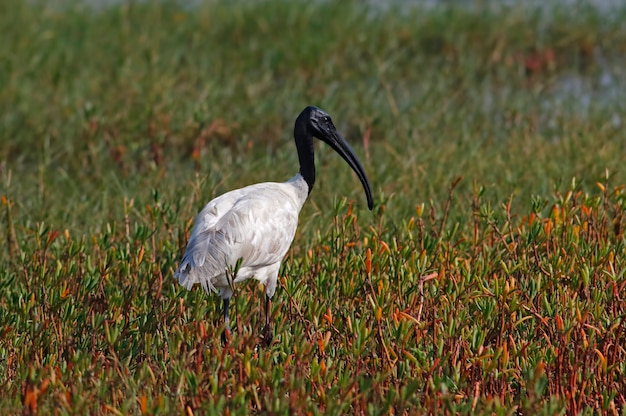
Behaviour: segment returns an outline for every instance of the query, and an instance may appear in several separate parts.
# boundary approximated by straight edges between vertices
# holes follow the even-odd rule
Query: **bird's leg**
[[[264,342],[268,347],[271,343],[273,338],[272,331],[270,323],[271,313],[271,298],[266,293],[266,305],[265,309],[266,315],[265,325],[263,329],[263,334],[262,334]]]
[[[225,327],[224,331],[221,336],[222,340],[222,344],[225,345],[229,342],[231,338],[230,323],[229,310],[229,306],[230,298],[225,298],[227,299],[223,299],[223,312]]]

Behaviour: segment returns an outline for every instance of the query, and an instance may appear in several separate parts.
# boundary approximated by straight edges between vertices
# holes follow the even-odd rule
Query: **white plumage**
[[[289,181],[282,183],[259,183],[228,192],[209,202],[196,218],[195,225],[186,250],[175,276],[183,286],[189,289],[198,282],[207,291],[219,291],[222,298],[229,298],[232,294],[231,274],[241,258],[241,262],[234,283],[253,278],[266,285],[266,294],[271,298],[275,291],[280,264],[293,241],[298,223],[298,215],[308,195],[308,187],[302,176],[298,174]]]
[[[257,184],[228,192],[214,199],[206,205],[196,218],[194,229],[175,275],[181,285],[189,289],[198,282],[206,292],[217,291],[223,300],[223,310],[226,329],[222,339],[226,340],[230,322],[228,311],[229,301],[233,293],[233,285],[244,280],[253,278],[264,284],[266,289],[266,320],[262,338],[269,344],[271,340],[270,315],[271,299],[275,293],[280,265],[294,238],[298,222],[298,215],[315,182],[315,172],[313,146],[313,137],[317,137],[333,148],[354,170],[362,183],[365,190],[369,209],[373,207],[371,188],[360,162],[344,138],[338,133],[329,116],[318,108],[309,106],[304,109],[295,121],[294,136],[300,164],[300,172],[287,182],[281,183],[270,182]]]

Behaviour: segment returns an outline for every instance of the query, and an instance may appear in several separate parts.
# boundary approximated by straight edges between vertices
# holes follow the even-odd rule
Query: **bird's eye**
[[[323,122],[327,124],[331,122],[331,120],[329,116],[324,116],[322,120]]]

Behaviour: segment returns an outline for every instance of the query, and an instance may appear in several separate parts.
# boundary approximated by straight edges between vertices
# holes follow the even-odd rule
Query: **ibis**
[[[300,165],[299,173],[286,182],[279,183],[271,182],[260,183],[230,191],[210,201],[197,216],[193,230],[179,266],[174,276],[180,284],[190,290],[198,282],[207,293],[218,292],[223,302],[223,314],[225,329],[221,339],[225,342],[230,338],[229,302],[233,294],[234,284],[252,278],[265,285],[265,325],[260,336],[268,346],[272,340],[270,321],[271,301],[276,289],[280,265],[295,236],[300,210],[314,186],[316,178],[313,137],[325,142],[341,156],[355,172],[363,186],[369,210],[373,208],[373,201],[371,187],[361,163],[348,143],[335,127],[331,118],[325,111],[313,106],[307,106],[297,117],[294,128],[294,137]]]

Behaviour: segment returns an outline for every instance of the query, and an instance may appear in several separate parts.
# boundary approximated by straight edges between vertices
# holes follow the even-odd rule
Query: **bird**
[[[371,186],[361,163],[346,140],[336,128],[330,116],[324,111],[314,106],[308,106],[296,117],[293,133],[299,161],[299,172],[286,182],[270,182],[258,183],[224,193],[209,202],[196,217],[193,229],[186,248],[174,276],[182,286],[190,290],[196,284],[200,284],[206,293],[218,292],[223,302],[223,316],[225,328],[222,334],[222,342],[226,344],[231,338],[230,327],[229,304],[235,284],[252,278],[265,285],[265,324],[260,338],[269,346],[273,338],[271,326],[271,302],[275,293],[280,266],[292,243],[297,229],[299,213],[315,184],[316,174],[314,159],[314,137],[326,143],[340,155],[355,172],[364,189],[369,210],[374,207]]]

